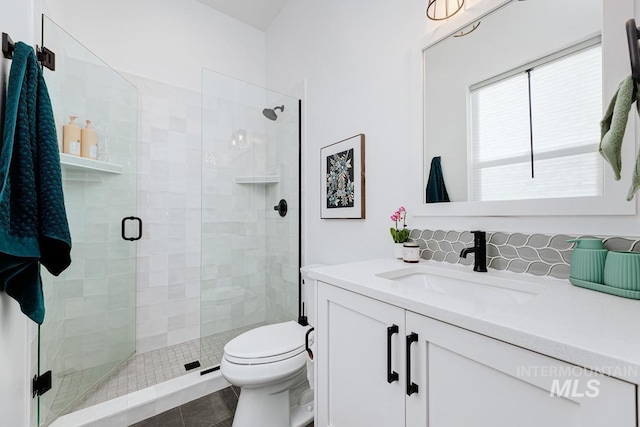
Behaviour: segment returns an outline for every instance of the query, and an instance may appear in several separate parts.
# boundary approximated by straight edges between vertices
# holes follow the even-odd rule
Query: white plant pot
[[[403,243],[394,243],[394,257],[399,259],[403,259],[404,251]]]

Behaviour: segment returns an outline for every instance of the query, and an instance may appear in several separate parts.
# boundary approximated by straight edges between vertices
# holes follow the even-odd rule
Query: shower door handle
[[[125,217],[122,219],[121,226],[121,236],[123,240],[132,241],[136,241],[141,239],[142,235],[142,222],[141,218],[133,216],[128,216],[130,217]],[[135,237],[127,237],[126,234],[126,222],[130,220],[137,221],[138,223],[138,235]]]

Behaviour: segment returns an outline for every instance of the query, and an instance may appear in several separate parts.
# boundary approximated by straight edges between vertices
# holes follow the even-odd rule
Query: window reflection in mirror
[[[470,184],[468,190],[469,200],[479,201],[594,196],[603,195],[603,163],[598,151],[602,98],[602,54],[599,38],[561,52],[558,58],[546,58],[494,79],[470,87],[470,141],[468,163]]]
[[[482,19],[482,25],[469,36],[446,39],[424,50],[425,186],[431,161],[434,156],[440,156],[445,183],[452,201],[483,201],[598,196],[603,194],[603,163],[598,153],[599,123],[602,112],[602,56],[600,42],[602,15],[602,2],[593,0],[569,0],[560,2],[549,0],[538,0],[525,2],[511,2]],[[574,13],[581,9],[579,20]]]

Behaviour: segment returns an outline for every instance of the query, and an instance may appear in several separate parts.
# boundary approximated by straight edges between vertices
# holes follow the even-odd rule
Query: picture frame
[[[321,148],[321,181],[322,185],[321,196],[321,219],[365,219],[366,208],[365,167],[365,134],[359,134]]]

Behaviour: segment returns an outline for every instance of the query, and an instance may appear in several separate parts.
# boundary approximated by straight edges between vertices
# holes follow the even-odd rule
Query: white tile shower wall
[[[135,122],[118,121],[112,111],[91,110],[88,105],[79,106],[70,101],[66,94],[74,86],[78,91],[78,81],[64,81],[66,76],[62,76],[62,81],[49,85],[56,112],[56,121],[60,128],[69,113],[81,111],[94,119],[103,147],[109,140],[111,148],[111,160],[124,166],[125,174],[118,176],[100,176],[64,171],[64,187],[69,221],[74,243],[72,254],[73,264],[59,277],[44,276],[50,281],[52,291],[47,297],[49,302],[47,325],[42,334],[42,345],[47,349],[44,353],[53,358],[61,348],[65,352],[56,359],[65,365],[54,367],[59,372],[84,369],[112,362],[115,353],[122,352],[123,348],[105,348],[95,334],[124,323],[131,316],[113,309],[123,298],[126,302],[130,296],[127,287],[133,284],[132,254],[131,246],[122,242],[119,230],[119,219],[124,211],[136,207],[127,205],[135,196],[135,184],[130,181],[136,178],[127,173],[133,165],[121,160],[136,161],[129,151],[133,142],[126,134],[135,128]],[[107,78],[103,68],[92,64],[67,58],[70,68],[83,71],[85,87],[96,86],[99,81],[113,82],[113,78]],[[136,117],[135,106],[130,106],[133,93],[122,95],[121,108],[128,111],[129,117]],[[100,97],[94,99],[95,103],[118,103],[112,98],[119,88],[112,87]],[[87,333],[91,325],[95,325],[93,338]],[[68,341],[76,341],[78,345],[71,345]],[[103,126],[107,122],[111,123],[111,127]]]
[[[268,251],[266,261],[266,319],[270,324],[297,318],[299,261],[299,246],[298,242],[299,228],[299,194],[298,181],[300,176],[298,162],[298,104],[296,99],[286,98],[279,98],[272,104],[285,106],[285,110],[278,116],[278,121],[266,123],[266,156],[267,174],[280,176],[279,184],[267,186],[266,208],[267,212],[267,245]],[[281,198],[288,202],[288,214],[283,218],[273,211],[273,207]]]
[[[263,185],[246,185],[236,183],[236,176],[259,176],[265,174],[265,151],[264,120],[261,111],[264,106],[263,90],[205,70],[203,82],[203,201],[203,229],[202,256],[203,267],[202,288],[201,335],[206,336],[265,321],[265,225],[264,221],[265,189]],[[233,135],[239,131],[246,131],[246,142],[232,144]]]
[[[201,229],[201,97],[200,93],[136,76],[127,75],[139,88],[140,129],[138,183],[138,212],[144,223],[143,237],[138,244],[136,351],[142,353],[200,338],[200,283]]]
[[[234,80],[215,75],[214,82],[204,79],[204,110],[200,93],[134,76],[128,76],[140,89],[140,124],[138,197],[138,213],[145,221],[145,232],[138,248],[137,351],[141,353],[264,321],[268,315],[271,322],[294,318],[297,298],[297,153],[282,145],[270,152],[265,129],[266,123],[261,111],[265,104],[263,89],[249,86],[232,91]],[[242,185],[235,182],[237,176],[260,176],[266,174],[282,174],[286,182],[276,185]],[[297,145],[297,105],[292,103],[290,120],[296,120],[293,124],[282,121],[272,139],[293,138]],[[274,219],[274,197],[288,199],[291,209],[288,217],[296,220],[270,224]],[[231,145],[232,134],[240,129],[247,132],[247,145]]]
[[[77,397],[78,393],[59,389],[61,377],[74,372],[92,372],[80,388],[87,389],[123,359],[133,352],[133,333],[135,266],[135,246],[120,238],[120,218],[135,214],[136,185],[135,180],[137,121],[136,88],[112,70],[86,59],[57,55],[58,71],[54,73],[45,72],[60,141],[62,137],[62,125],[67,123],[71,114],[83,119],[91,119],[99,136],[100,157],[123,166],[123,175],[114,175],[63,169],[63,184],[69,224],[73,242],[71,266],[58,277],[51,276],[43,269],[45,302],[47,309],[45,322],[40,329],[41,371],[53,370],[53,391],[42,397],[41,419],[48,420],[53,397],[61,395],[60,404],[63,408]],[[48,33],[53,40],[58,41],[53,26]]]

